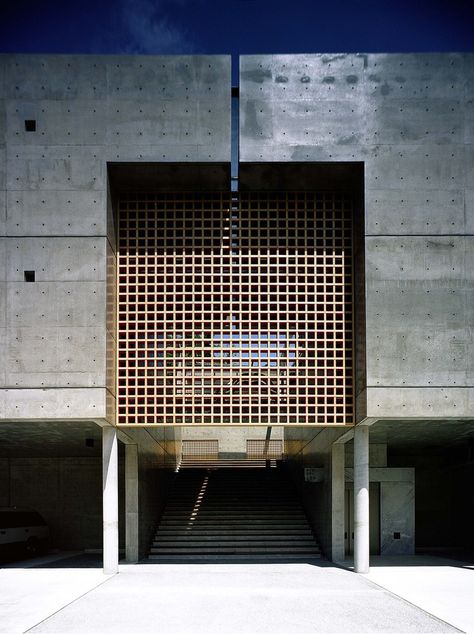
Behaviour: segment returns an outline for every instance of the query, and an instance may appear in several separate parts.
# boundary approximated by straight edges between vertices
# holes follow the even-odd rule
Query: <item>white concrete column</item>
[[[331,508],[332,540],[331,557],[333,562],[343,561],[345,557],[345,551],[344,532],[345,528],[344,517],[345,491],[345,447],[343,443],[335,443],[332,445],[331,466]]]
[[[102,442],[103,484],[103,570],[104,574],[114,574],[118,572],[119,547],[118,542],[118,449],[117,432],[115,427],[109,426],[103,427]]]
[[[129,562],[137,562],[139,558],[139,517],[138,494],[138,446],[133,444],[125,444],[125,542],[126,560]]]
[[[369,573],[370,542],[369,535],[369,427],[357,425],[354,431],[354,571],[360,573]]]

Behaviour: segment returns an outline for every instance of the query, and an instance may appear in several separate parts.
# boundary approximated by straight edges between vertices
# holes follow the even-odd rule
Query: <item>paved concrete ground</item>
[[[0,632],[7,634],[22,633],[52,615],[97,586],[107,580],[100,568],[82,569],[61,569],[32,567],[47,561],[53,564],[59,556],[51,556],[47,558],[39,558],[15,564],[4,565],[0,571]]]
[[[276,634],[306,634],[312,632],[451,632],[457,630],[404,601],[365,578],[321,561],[317,566],[308,563],[236,564],[175,564],[122,566],[120,575],[104,578],[99,568],[68,568],[0,569],[0,631],[14,634],[29,629],[33,632],[92,634],[154,632],[178,634],[251,634],[269,632]]]
[[[474,633],[474,560],[464,561],[451,558],[422,555],[413,556],[381,557],[371,556],[371,566],[369,574],[365,575],[366,578],[394,594],[429,613],[465,632]],[[338,564],[351,571],[354,564],[350,559]]]
[[[411,557],[377,557],[373,558],[370,572],[367,578],[393,593],[418,606],[428,612],[466,632],[474,632],[474,565],[453,560],[436,557],[420,556]]]

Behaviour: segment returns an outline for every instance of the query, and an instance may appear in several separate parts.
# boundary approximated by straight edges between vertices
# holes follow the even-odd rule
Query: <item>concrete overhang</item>
[[[349,162],[293,162],[289,163],[275,162],[258,163],[254,162],[239,163],[239,187],[242,191],[253,190],[326,190],[336,189],[340,190],[363,191],[364,181],[364,162],[359,161]]]
[[[184,163],[176,162],[158,163],[136,162],[108,162],[109,183],[114,194],[140,191],[144,192],[169,191],[230,191],[231,183],[231,168],[230,163]]]
[[[4,458],[13,457],[95,457],[101,456],[102,446],[102,428],[92,421],[41,421],[19,422],[0,422],[0,457]]]
[[[385,443],[390,447],[418,451],[422,448],[446,448],[474,444],[474,419],[397,419],[378,420],[370,426],[370,443]]]

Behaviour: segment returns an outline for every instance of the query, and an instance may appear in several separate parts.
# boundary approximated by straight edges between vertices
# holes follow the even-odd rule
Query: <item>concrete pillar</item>
[[[369,426],[355,426],[354,435],[354,571],[360,573],[369,573],[370,540],[369,537]]]
[[[343,561],[345,557],[345,550],[344,533],[345,527],[344,516],[345,494],[345,446],[341,443],[335,443],[332,445],[331,466],[331,503],[332,543],[331,554],[332,561]]]
[[[138,494],[138,446],[133,444],[125,444],[125,549],[127,562],[136,562],[139,558],[139,517]]]
[[[118,572],[119,547],[118,540],[118,449],[117,432],[115,427],[109,426],[103,427],[102,442],[103,489],[103,570],[104,574],[114,574]]]

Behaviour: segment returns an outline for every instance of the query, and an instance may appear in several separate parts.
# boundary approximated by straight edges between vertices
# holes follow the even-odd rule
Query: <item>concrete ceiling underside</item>
[[[416,420],[379,420],[370,427],[370,443],[386,443],[390,447],[404,449],[427,447],[453,447],[474,442],[474,420]]]
[[[145,163],[141,162],[129,163],[108,163],[108,174],[112,192],[116,194],[139,191],[143,192],[170,191],[182,191],[223,190],[230,191],[231,182],[230,163]]]
[[[293,162],[289,163],[273,162],[243,163],[239,163],[239,189],[246,191],[268,190],[273,191],[300,190],[344,190],[348,189],[362,193],[364,178],[364,162],[359,162],[302,162]]]
[[[0,422],[0,457],[100,456],[102,433],[101,427],[90,421],[43,421],[39,422]],[[388,447],[404,450],[439,447],[445,448],[474,444],[474,420],[379,420],[370,427],[370,443],[386,443]],[[299,429],[292,428],[292,438],[298,437],[302,440],[310,440],[316,433],[329,430]],[[93,446],[86,446],[86,439],[93,439]]]
[[[0,457],[88,457],[101,455],[102,439],[102,428],[92,422],[86,421],[57,421],[43,422],[10,422],[0,423]],[[87,446],[85,440],[89,439]]]

